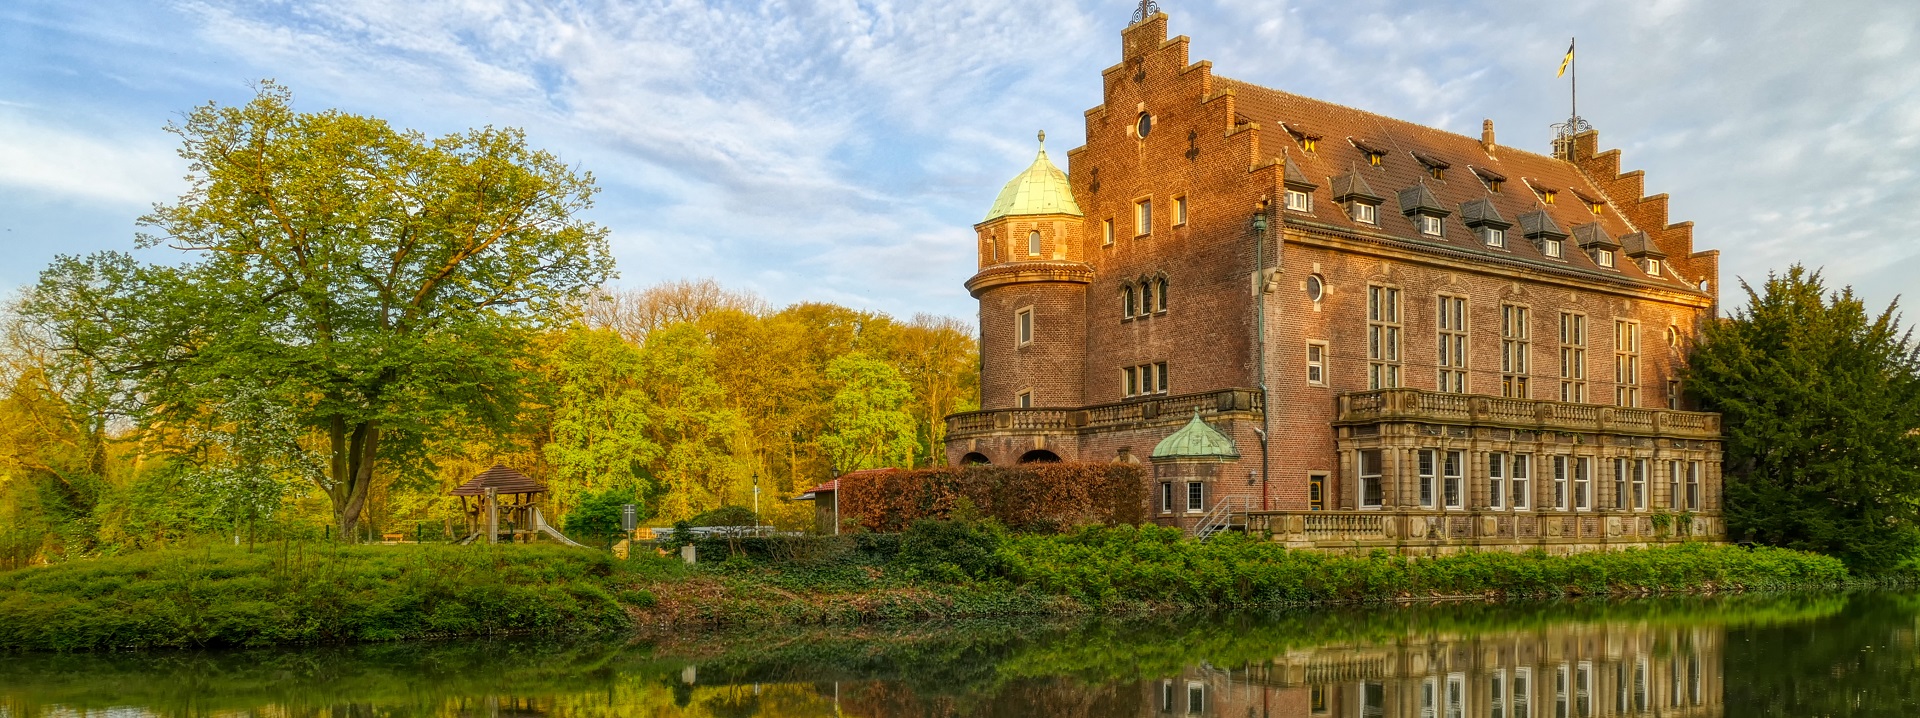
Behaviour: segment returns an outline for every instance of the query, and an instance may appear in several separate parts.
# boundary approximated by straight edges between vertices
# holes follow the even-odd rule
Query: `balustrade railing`
[[[1435,392],[1408,388],[1394,388],[1342,394],[1339,398],[1339,420],[1350,424],[1395,419],[1444,423],[1482,422],[1519,428],[1583,432],[1619,431],[1642,434],[1665,433],[1710,437],[1718,435],[1719,422],[1716,414],[1660,409],[1651,409]]]
[[[950,415],[946,418],[949,438],[997,431],[1059,431],[1131,425],[1149,421],[1177,422],[1185,420],[1197,410],[1205,416],[1231,411],[1262,411],[1264,406],[1258,392],[1244,388],[1219,391],[1142,399],[1093,406],[1082,410],[1055,408],[1035,408],[986,410]]]

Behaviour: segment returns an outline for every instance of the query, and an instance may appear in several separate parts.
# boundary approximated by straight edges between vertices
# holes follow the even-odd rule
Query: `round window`
[[[1670,325],[1666,330],[1666,341],[1670,347],[1678,347],[1680,343],[1680,335],[1676,327]]]
[[[1145,138],[1150,132],[1152,128],[1152,123],[1150,115],[1144,112],[1139,115],[1137,123],[1137,133],[1140,138]]]
[[[1324,295],[1324,285],[1322,277],[1316,273],[1308,277],[1306,283],[1306,288],[1308,296],[1311,301],[1317,302],[1321,301]]]

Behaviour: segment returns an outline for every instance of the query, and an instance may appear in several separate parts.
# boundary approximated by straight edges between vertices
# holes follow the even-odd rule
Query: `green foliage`
[[[759,525],[759,518],[751,509],[741,506],[725,506],[696,515],[686,522],[691,527],[724,527],[755,526]]]
[[[683,519],[725,501],[730,483],[745,471],[734,444],[747,427],[739,412],[730,408],[725,388],[716,379],[715,350],[709,337],[692,324],[679,323],[649,332],[640,359],[652,410],[647,429],[650,441],[662,450],[658,458],[651,462],[652,472],[666,491],[658,515]]]
[[[621,523],[624,504],[639,504],[632,488],[615,487],[584,495],[578,505],[563,518],[563,525],[566,532],[576,538],[605,538],[619,535],[622,531]],[[643,521],[649,517],[646,505],[637,505],[638,518]]]
[[[840,513],[868,531],[902,532],[921,518],[946,518],[963,506],[1016,532],[1055,532],[1090,524],[1130,524],[1146,521],[1145,478],[1140,467],[1126,463],[1066,462],[1005,467],[987,465],[873,473],[840,477]]]
[[[906,406],[912,399],[911,388],[891,365],[859,353],[836,357],[827,367],[827,382],[835,387],[826,431],[819,439],[820,446],[839,471],[892,467],[909,467],[913,465],[916,425]]]
[[[1828,293],[1819,274],[1796,265],[1781,275],[1770,275],[1760,290],[1744,284],[1749,304],[1728,321],[1708,324],[1685,373],[1688,389],[1707,409],[1722,413],[1726,438],[1724,511],[1731,537],[1839,556],[1858,571],[1874,571],[1894,566],[1920,551],[1920,410],[1920,348],[1900,326],[1896,303],[1873,317],[1849,289]]]
[[[1005,540],[1005,531],[994,522],[988,521],[922,519],[915,522],[902,538],[896,561],[908,568],[911,575],[941,582],[960,582],[990,578],[1000,574],[1005,562],[999,551]]]
[[[595,330],[577,326],[567,329],[548,358],[548,369],[557,394],[551,419],[552,440],[542,448],[542,455],[553,468],[552,499],[562,507],[573,506],[582,494],[622,490],[630,503],[657,504],[659,488],[650,481],[645,467],[659,459],[663,451],[648,435],[650,407],[640,351],[610,330]]]
[[[155,551],[0,573],[0,650],[68,651],[378,641],[453,635],[482,635],[513,631],[600,632],[627,629],[628,619],[606,587],[615,565],[606,553],[553,546],[336,546],[285,544],[253,550],[229,546]]]
[[[339,112],[297,113],[286,89],[264,82],[253,100],[238,107],[203,105],[172,127],[190,168],[186,193],[141,218],[140,248],[179,247],[192,258],[145,265],[123,252],[56,259],[23,303],[23,314],[45,328],[56,351],[97,362],[144,426],[192,427],[240,387],[265,387],[317,434],[311,441],[332,455],[318,488],[327,494],[343,534],[356,526],[379,477],[402,475],[421,461],[425,438],[452,425],[504,429],[516,414],[527,371],[527,330],[569,317],[581,296],[612,272],[603,228],[576,219],[596,190],[592,180],[548,153],[528,147],[520,130],[487,128],[437,138],[395,129],[378,119]]]

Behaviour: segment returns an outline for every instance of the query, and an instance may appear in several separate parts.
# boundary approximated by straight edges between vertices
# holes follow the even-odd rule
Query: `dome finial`
[[[1038,140],[1040,145],[1040,149],[1044,152],[1044,144],[1046,135],[1043,129],[1038,132]]]

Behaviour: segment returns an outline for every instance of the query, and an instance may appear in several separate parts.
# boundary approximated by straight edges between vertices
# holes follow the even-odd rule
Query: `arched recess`
[[[984,455],[978,452],[969,452],[959,459],[958,465],[963,466],[986,465],[990,465],[991,461]]]
[[[1036,449],[1027,452],[1020,457],[1018,463],[1022,464],[1037,463],[1057,463],[1061,461],[1060,457],[1053,452],[1043,449]]]

